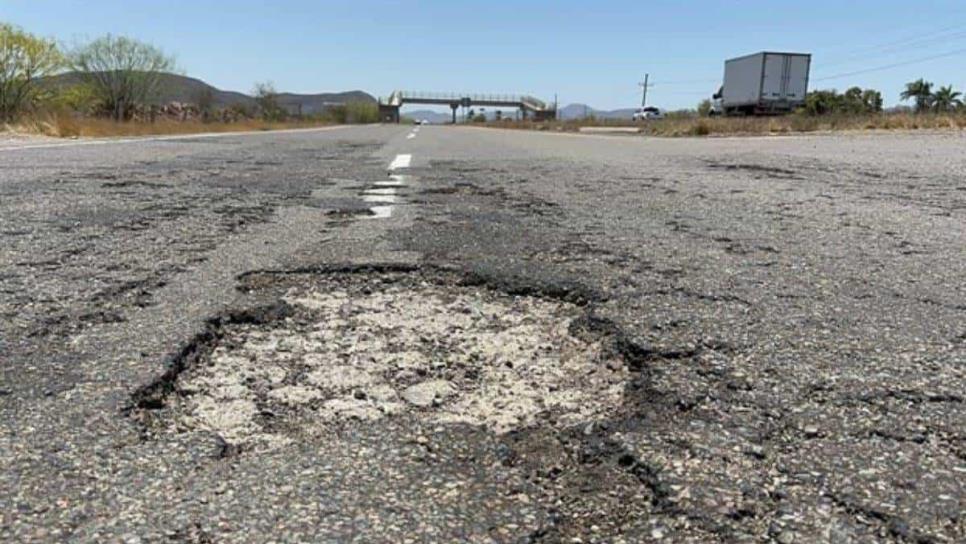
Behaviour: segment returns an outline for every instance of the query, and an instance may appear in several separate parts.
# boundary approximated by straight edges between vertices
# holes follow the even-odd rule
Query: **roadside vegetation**
[[[271,82],[255,83],[250,103],[218,104],[210,88],[200,91],[187,102],[160,103],[160,93],[165,77],[178,72],[176,60],[157,47],[130,37],[106,35],[70,48],[61,46],[54,40],[37,36],[10,24],[0,23],[0,128],[14,132],[34,133],[57,137],[100,136],[120,136],[285,129],[351,123],[372,123],[378,121],[378,105],[366,102],[327,105],[322,112],[303,114],[300,108],[285,107]]]
[[[585,127],[632,127],[645,135],[676,137],[691,136],[780,134],[855,130],[937,130],[966,128],[966,107],[962,93],[949,86],[936,87],[933,83],[921,79],[907,83],[900,97],[903,101],[912,103],[911,107],[901,106],[888,111],[884,109],[882,94],[879,90],[853,87],[842,93],[835,90],[817,90],[809,93],[803,106],[792,114],[772,117],[711,117],[712,104],[710,100],[702,100],[695,108],[667,112],[665,119],[640,121],[589,117],[568,120],[543,122],[511,120],[493,121],[488,126],[549,131],[577,131]]]
[[[537,122],[531,121],[505,121],[487,123],[490,127],[565,132],[576,132],[585,127],[632,127],[642,134],[656,136],[679,137],[692,136],[784,134],[835,131],[888,130],[921,130],[966,129],[966,115],[955,113],[934,114],[885,113],[876,115],[840,115],[808,116],[796,114],[778,117],[683,117],[635,122],[628,120],[604,119]]]

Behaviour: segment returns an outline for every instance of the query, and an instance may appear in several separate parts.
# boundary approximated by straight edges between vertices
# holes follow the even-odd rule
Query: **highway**
[[[961,135],[890,133],[747,138],[657,139],[623,135],[583,135],[440,126],[372,125],[270,133],[25,144],[0,148],[0,542],[166,542],[791,542],[962,541],[966,539],[966,161]]]

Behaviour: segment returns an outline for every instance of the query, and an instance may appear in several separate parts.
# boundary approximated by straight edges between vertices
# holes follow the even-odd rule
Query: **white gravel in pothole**
[[[215,432],[231,443],[281,444],[305,435],[319,434],[335,423],[356,420],[369,421],[408,413],[430,424],[463,423],[485,427],[498,433],[540,424],[570,425],[597,420],[620,404],[627,376],[625,365],[602,348],[601,341],[586,341],[570,334],[569,326],[582,310],[573,304],[531,297],[514,297],[471,288],[393,283],[374,285],[371,291],[291,289],[284,299],[298,309],[295,316],[269,325],[232,325],[208,361],[181,375],[178,427]]]

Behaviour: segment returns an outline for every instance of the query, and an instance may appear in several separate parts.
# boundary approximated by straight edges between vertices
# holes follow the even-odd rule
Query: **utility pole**
[[[646,105],[647,90],[649,86],[649,73],[645,74],[644,82],[639,84],[642,88],[642,98],[641,109],[647,106]]]

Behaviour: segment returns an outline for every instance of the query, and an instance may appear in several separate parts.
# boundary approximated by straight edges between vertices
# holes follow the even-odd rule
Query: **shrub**
[[[356,101],[355,101],[328,107],[322,115],[322,119],[331,122],[341,124],[362,124],[375,123],[379,121],[378,105],[374,103]]]
[[[704,119],[700,119],[693,124],[691,131],[691,135],[698,136],[706,136],[712,134],[712,129],[711,125],[708,121]]]
[[[288,112],[278,103],[278,94],[271,82],[256,83],[253,92],[257,109],[260,116],[263,120],[271,122],[278,122],[286,120]]]
[[[808,115],[835,115],[848,114],[855,115],[881,112],[883,100],[880,92],[872,89],[862,89],[858,87],[853,87],[840,95],[835,89],[813,91],[808,93],[801,112]]]
[[[344,122],[355,124],[364,124],[375,123],[379,121],[378,105],[374,103],[355,101],[347,103],[344,107],[346,111],[346,117]]]
[[[94,114],[98,111],[100,103],[97,93],[91,86],[84,84],[71,85],[73,86],[55,88],[45,92],[39,100],[39,105],[42,109],[57,113],[74,112],[84,115]]]

